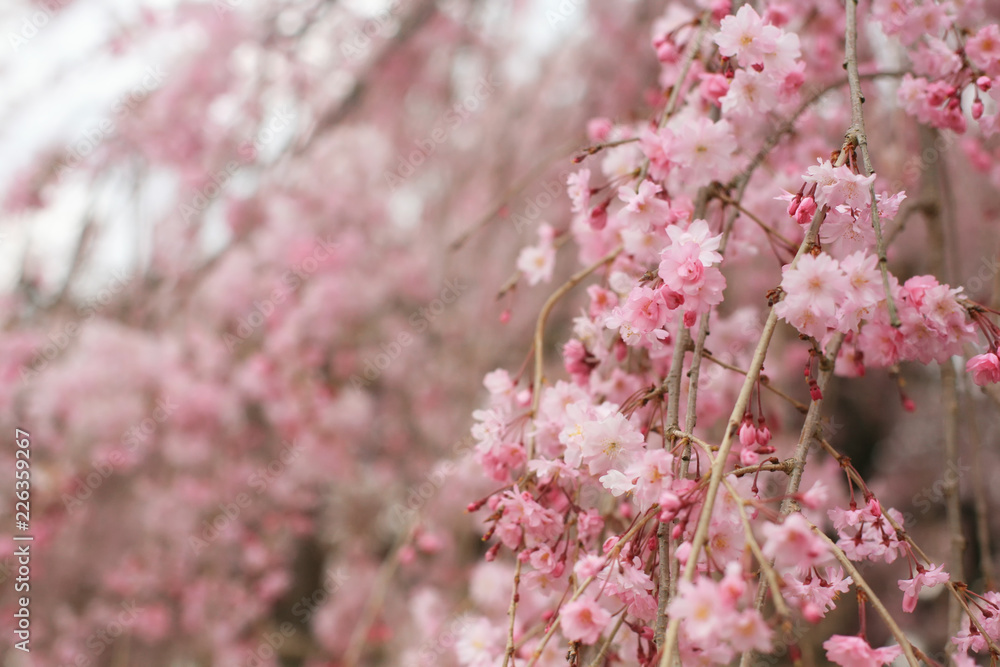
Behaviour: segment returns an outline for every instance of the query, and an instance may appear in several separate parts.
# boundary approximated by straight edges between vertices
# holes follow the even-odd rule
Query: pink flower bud
[[[730,82],[724,75],[707,73],[701,75],[701,82],[699,86],[699,92],[702,98],[707,102],[716,106],[721,106],[721,98],[727,94]]]
[[[444,547],[444,543],[442,539],[436,535],[429,533],[422,533],[415,541],[417,547],[423,552],[431,554],[436,553]]]
[[[712,0],[710,6],[712,13],[712,17],[715,22],[719,22],[728,15],[731,13],[731,2],[728,0]]]
[[[678,547],[675,554],[679,562],[683,564],[686,564],[690,554],[692,546],[690,542],[682,542]]]
[[[802,614],[806,621],[812,624],[818,623],[823,617],[821,610],[813,603],[806,603],[802,609]]]
[[[661,512],[659,518],[661,522],[668,522],[676,518],[678,512],[681,506],[681,502],[677,495],[670,491],[664,491],[661,495],[659,501],[661,508]]]
[[[760,459],[759,455],[753,450],[745,447],[740,453],[740,464],[745,467],[755,465],[759,463]]]
[[[971,109],[971,114],[974,119],[978,120],[982,117],[983,113],[984,107],[983,103],[978,99],[973,102]]]
[[[867,504],[869,510],[874,517],[880,517],[882,513],[880,505],[877,499],[874,496],[868,499]]]
[[[797,209],[795,216],[796,222],[801,225],[810,225],[812,220],[817,208],[815,201],[811,195],[803,198]]]
[[[796,195],[789,203],[787,210],[787,214],[791,217],[794,217],[799,206],[801,201],[801,195]]]
[[[662,63],[676,63],[680,54],[676,45],[671,41],[667,40],[663,40],[655,44],[655,49],[658,60]]]
[[[739,439],[744,448],[748,448],[756,444],[757,434],[756,429],[750,420],[746,419],[742,424],[739,431]]]
[[[976,81],[976,85],[981,91],[985,92],[991,89],[992,85],[991,79],[987,76],[980,76]]]
[[[669,310],[674,310],[684,303],[685,299],[683,294],[675,292],[664,286],[659,290],[660,294],[664,299]]]
[[[596,231],[603,230],[607,223],[607,210],[608,202],[606,201],[592,209],[589,216],[589,224],[591,228]]]
[[[771,438],[771,433],[769,429],[765,424],[757,429],[757,436],[756,441],[758,445],[762,446],[766,446],[769,442]]]
[[[606,141],[613,127],[613,123],[610,119],[603,117],[598,117],[590,120],[587,125],[587,133],[591,141],[600,142]]]
[[[973,357],[967,362],[966,371],[972,373],[975,384],[982,386],[1000,382],[1000,359],[994,352],[988,352]]]
[[[412,563],[416,559],[417,553],[412,545],[407,545],[401,549],[398,556],[400,563],[404,564],[404,565]]]

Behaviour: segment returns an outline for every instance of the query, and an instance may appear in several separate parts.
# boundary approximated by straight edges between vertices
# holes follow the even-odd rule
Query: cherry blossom
[[[592,644],[596,642],[611,619],[611,615],[594,601],[586,598],[567,603],[562,610],[562,631],[565,636],[572,641],[579,641],[585,644]]]
[[[915,608],[922,587],[933,587],[950,579],[950,575],[943,571],[943,565],[939,565],[928,568],[918,567],[917,574],[909,579],[899,580],[899,587],[904,592],[903,607],[904,612],[912,613]]]
[[[890,663],[902,654],[901,648],[897,646],[883,647],[875,650],[862,637],[852,636],[834,635],[822,644],[829,660],[843,667],[879,667]]]
[[[971,373],[974,381],[977,385],[984,386],[1000,382],[1000,359],[993,351],[971,357],[966,365],[966,370]]]

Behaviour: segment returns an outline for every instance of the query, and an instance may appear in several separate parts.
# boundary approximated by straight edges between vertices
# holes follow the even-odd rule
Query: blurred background
[[[463,508],[488,490],[469,462],[437,471],[438,459],[461,461],[485,371],[522,365],[538,292],[523,287],[495,297],[514,270],[517,250],[536,239],[538,223],[568,213],[564,179],[588,118],[640,107],[658,68],[647,38],[656,2],[628,2],[588,8],[581,2],[204,0],[55,0],[5,2],[0,9],[0,92],[2,161],[0,399],[4,432],[23,428],[31,436],[32,653],[14,650],[10,627],[15,607],[13,541],[0,540],[4,665],[291,665],[399,664],[462,614],[469,566],[481,558],[478,528]],[[4,533],[13,533],[13,499],[2,506]],[[385,561],[398,562],[391,583],[378,578]],[[3,465],[13,472],[13,444],[3,447]]]

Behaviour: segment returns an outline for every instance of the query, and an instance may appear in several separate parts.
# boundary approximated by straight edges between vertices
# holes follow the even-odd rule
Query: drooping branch
[[[873,169],[869,151],[863,112],[864,97],[860,85],[857,50],[857,0],[845,0],[846,8],[846,41],[845,54],[851,98],[852,116],[852,126],[848,134],[860,150],[864,176],[871,176]],[[871,203],[871,218],[876,237],[876,248],[891,325],[897,329],[901,325],[891,290],[888,274],[886,248],[883,236],[873,179],[869,186],[869,192]]]
[[[613,261],[623,250],[624,246],[620,245],[597,261],[573,275],[549,297],[541,309],[536,325],[534,337],[534,349],[535,359],[532,392],[532,401],[531,414],[536,415],[541,394],[544,365],[543,353],[545,324],[552,309],[562,297],[591,274],[603,266]],[[528,460],[532,459],[534,455],[534,439],[530,438],[526,452]]]
[[[868,600],[879,615],[884,621],[902,650],[908,664],[912,667],[918,667],[919,664],[913,650],[911,643],[875,592],[844,552],[821,530],[810,522],[811,529],[827,543],[835,557],[850,575],[857,587],[863,590]]]
[[[779,317],[772,305],[739,395],[729,419],[718,457],[712,467],[709,485],[692,542],[692,546],[684,571],[683,580],[689,583],[693,580],[698,560],[706,541],[713,508],[724,471],[725,462],[728,457],[742,417],[745,412],[753,390],[761,371]],[[790,265],[790,270],[796,267],[801,256],[815,245],[819,228],[826,216],[826,206],[817,210],[794,259]],[[670,667],[677,647],[680,618],[671,618],[668,627],[660,667]],[[844,145],[837,160],[838,165],[843,164],[847,157],[848,146]]]

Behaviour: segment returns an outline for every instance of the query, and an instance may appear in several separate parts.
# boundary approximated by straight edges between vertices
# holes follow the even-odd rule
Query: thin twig
[[[940,367],[941,372],[942,402],[944,413],[944,456],[946,469],[958,470],[958,417],[957,374],[952,359],[948,358]],[[956,580],[964,580],[963,556],[965,545],[959,493],[959,481],[957,476],[946,475],[943,488],[949,534],[950,573]],[[932,249],[930,255],[933,272],[946,282],[951,283],[951,273],[946,262],[948,242],[941,206],[934,205],[928,208],[925,216]],[[941,169],[935,163],[924,175],[920,188],[929,201],[936,202],[942,199]],[[948,633],[950,637],[958,633],[961,624],[962,608],[955,598],[950,598],[948,610]],[[922,129],[920,135],[922,148],[932,145],[936,134],[930,130]],[[956,647],[950,641],[946,646],[946,653],[952,656]]]
[[[517,559],[515,567],[512,592],[508,611],[509,621],[506,649],[504,654],[503,667],[507,667],[508,664],[513,662],[513,658],[515,651],[514,633],[517,603],[519,599],[519,586],[521,573],[522,561]]]
[[[724,477],[723,482],[735,502],[744,530],[747,543],[761,567],[761,578],[766,580],[767,585],[771,590],[775,609],[782,618],[786,620],[791,619],[791,613],[780,591],[780,581],[776,572],[770,561],[762,552],[761,548],[754,535],[752,526],[746,513],[744,506],[748,502],[738,494],[735,488]]]
[[[618,541],[605,558],[604,564],[609,563],[616,559],[623,548],[634,536],[640,530],[651,520],[659,516],[659,505],[654,505],[643,518],[635,523]],[[548,642],[555,632],[561,620],[561,614],[557,614],[552,620],[546,632],[535,649],[533,654],[526,667],[534,667]],[[595,579],[597,575],[592,575],[580,584],[568,601],[572,602],[578,599]]]
[[[590,664],[590,667],[600,667],[600,665],[607,653],[614,639],[622,625],[627,614],[626,612],[622,612],[617,621],[615,626],[609,635],[603,643],[599,651]]]
[[[541,309],[536,325],[534,337],[534,350],[535,360],[532,393],[532,401],[531,414],[536,415],[541,395],[544,364],[543,356],[544,330],[547,319],[555,304],[570,290],[599,268],[613,261],[623,250],[624,246],[620,245],[596,262],[573,275],[549,297]],[[534,437],[529,439],[527,451],[527,460],[531,460],[534,456]]]
[[[814,441],[821,417],[823,399],[819,398],[811,401],[800,435],[794,456],[795,466],[790,476],[786,492],[786,496],[781,508],[782,514],[788,514],[796,508],[792,496],[798,492],[807,456],[811,445]],[[821,394],[825,389],[827,384],[834,371],[835,361],[845,336],[839,332],[832,336],[826,353],[822,359],[821,367],[817,381]]]
[[[810,522],[811,529],[824,540],[831,549],[834,556],[851,576],[856,586],[863,590],[872,606],[883,619],[902,650],[908,664],[912,667],[918,667],[919,665],[910,642],[874,591],[844,552],[821,530]]]
[[[452,252],[461,248],[473,235],[487,226],[495,219],[512,198],[533,184],[540,174],[549,168],[557,158],[566,154],[579,144],[578,140],[569,144],[565,144],[554,149],[529,170],[524,176],[509,187],[501,194],[487,212],[448,245],[448,251]]]
[[[764,388],[790,403],[796,410],[804,414],[808,412],[808,406],[792,397],[770,384],[770,382],[765,382],[765,376],[761,376],[761,383]],[[704,358],[718,365],[723,368],[739,373],[745,376],[747,371],[739,367],[721,360],[706,351],[704,354]]]
[[[846,8],[846,63],[851,94],[852,124],[849,134],[861,151],[864,176],[871,176],[873,172],[868,146],[862,107],[864,100],[860,85],[857,50],[857,0],[845,0]],[[888,273],[885,242],[883,238],[873,178],[869,186],[869,191],[871,202],[871,218],[876,237],[876,248],[891,325],[898,329],[901,325],[891,291]]]
[[[724,471],[724,464],[732,447],[734,435],[738,430],[743,415],[749,402],[753,387],[761,371],[772,336],[777,324],[777,314],[772,305],[743,385],[729,420],[716,462],[712,467],[709,485],[692,541],[692,545],[684,570],[683,581],[690,583],[693,579],[701,551],[705,544],[714,505]],[[790,264],[790,269],[794,269],[802,255],[814,246],[820,226],[825,218],[827,210],[825,206],[817,210],[795,257]],[[675,656],[679,630],[680,618],[671,618],[668,627],[660,667],[670,667]],[[846,145],[836,161],[841,165],[848,155]]]
[[[370,595],[361,614],[360,619],[351,636],[349,644],[344,656],[343,664],[347,667],[355,667],[362,656],[369,630],[377,617],[378,612],[381,608],[393,577],[402,559],[403,549],[409,542],[413,535],[417,525],[417,521],[411,521],[410,525],[402,532],[391,554],[385,559],[378,573]]]
[[[986,632],[969,609],[964,595],[965,585],[956,584],[952,579],[944,583],[952,595],[965,610],[980,632],[993,654],[1000,656],[1000,648]],[[934,563],[898,522],[894,519],[885,506],[879,503],[882,515],[897,533],[910,547],[915,554],[926,564]],[[859,485],[863,485],[863,480],[852,466],[845,465],[845,457],[838,452],[831,444],[824,439],[819,439],[819,444],[841,465],[853,482]]]

